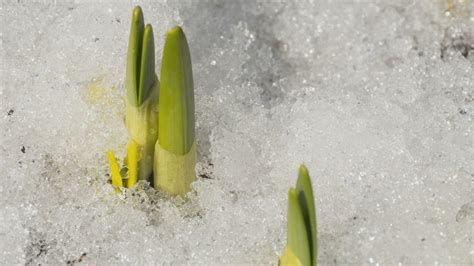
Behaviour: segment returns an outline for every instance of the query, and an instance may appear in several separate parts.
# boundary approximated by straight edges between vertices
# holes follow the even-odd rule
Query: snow
[[[0,36],[1,66],[1,168],[4,174],[0,186],[0,264],[193,264],[276,264],[286,242],[287,189],[295,184],[299,163],[305,163],[310,171],[316,196],[319,237],[319,260],[320,265],[362,264],[468,264],[473,262],[472,231],[474,216],[473,180],[474,176],[473,120],[474,116],[474,1],[453,0],[335,1],[239,1],[140,2],[147,22],[154,26],[158,74],[165,32],[174,25],[182,25],[190,44],[194,71],[198,142],[198,180],[188,202],[169,198],[145,185],[145,189],[116,194],[109,183],[106,150],[113,149],[124,155],[127,135],[123,120],[125,62],[131,11],[136,3],[78,1],[62,3],[55,1],[3,1],[0,10],[2,20]]]

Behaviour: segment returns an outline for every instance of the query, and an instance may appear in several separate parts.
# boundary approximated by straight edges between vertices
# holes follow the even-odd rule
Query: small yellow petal
[[[128,172],[129,177],[127,183],[127,188],[130,189],[137,183],[138,169],[138,152],[137,143],[133,140],[131,140],[128,147],[128,154],[127,158]]]
[[[111,170],[112,180],[112,184],[119,193],[120,189],[123,185],[122,178],[120,174],[120,168],[118,163],[117,162],[114,152],[111,150],[109,150],[107,154]]]

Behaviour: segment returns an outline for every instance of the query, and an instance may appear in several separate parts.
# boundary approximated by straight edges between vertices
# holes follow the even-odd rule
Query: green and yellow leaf
[[[194,168],[196,163],[194,101],[194,90],[191,59],[189,49],[185,35],[180,27],[175,27],[167,33],[163,54],[161,76],[160,95],[159,100],[160,104],[158,138],[155,148],[154,181],[155,188],[159,188],[172,195],[178,195],[184,198],[191,189],[191,183],[195,181],[196,177]]]
[[[125,116],[126,125],[131,141],[135,142],[137,146],[137,170],[137,176],[138,180],[148,180],[152,174],[154,157],[154,149],[158,136],[158,112],[159,82],[155,72],[155,58],[153,30],[151,25],[144,26],[144,20],[141,8],[137,6],[133,11],[127,59],[127,63],[126,80],[125,84],[127,92],[127,102]],[[136,180],[132,179],[130,184],[136,183]],[[130,182],[126,182],[128,187]]]
[[[302,208],[305,224],[305,226],[309,236],[309,243],[311,255],[312,265],[316,265],[317,255],[317,228],[315,211],[313,191],[310,177],[307,169],[304,165],[300,165],[299,174],[296,186],[296,192],[298,196],[298,199]]]
[[[317,230],[316,215],[314,201],[314,197],[310,177],[307,168],[301,164],[299,171],[296,188],[290,188],[288,199],[288,217],[287,240],[287,245],[283,254],[280,258],[280,265],[292,265],[317,266]]]

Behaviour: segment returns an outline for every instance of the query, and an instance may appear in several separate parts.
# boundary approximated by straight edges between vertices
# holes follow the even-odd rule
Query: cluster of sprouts
[[[127,93],[127,98],[125,117],[125,122],[129,135],[129,142],[125,162],[127,169],[126,175],[122,176],[119,165],[113,151],[108,152],[112,175],[112,183],[119,191],[121,187],[132,188],[136,185],[138,180],[144,180],[153,183],[154,187],[162,190],[173,196],[180,196],[184,199],[191,188],[191,184],[196,178],[195,171],[196,157],[194,103],[194,90],[191,58],[186,38],[182,29],[177,26],[168,31],[163,52],[161,76],[159,80],[155,72],[155,49],[152,25],[145,25],[141,7],[136,7],[133,11],[128,51],[125,85]]]
[[[123,187],[131,189],[141,180],[149,181],[155,188],[166,192],[170,195],[185,198],[195,180],[196,149],[194,101],[194,90],[191,58],[187,41],[182,29],[177,26],[168,31],[163,52],[160,80],[155,72],[155,61],[153,29],[149,23],[145,27],[143,13],[140,7],[136,7],[133,11],[128,51],[125,86],[127,93],[126,101],[125,122],[129,135],[127,154],[124,163],[127,169],[125,175],[113,151],[107,151],[111,170],[112,184],[119,193]],[[288,206],[287,245],[280,259],[280,265],[299,265],[308,266],[317,264],[317,236],[316,215],[311,180],[307,169],[303,164],[299,170],[296,187],[289,189]]]

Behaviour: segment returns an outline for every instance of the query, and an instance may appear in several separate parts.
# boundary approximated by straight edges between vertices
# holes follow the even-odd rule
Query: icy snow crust
[[[80,262],[99,265],[112,264],[276,264],[286,241],[287,189],[295,184],[298,165],[305,162],[313,178],[319,228],[319,260],[320,264],[468,264],[473,262],[474,178],[473,120],[474,114],[474,1],[303,1],[280,3],[243,1],[191,1],[184,3],[142,3],[146,21],[154,26],[158,67],[166,30],[176,24],[182,25],[190,42],[195,78],[198,143],[198,179],[187,203],[169,199],[149,188],[117,195],[108,182],[107,149],[111,148],[124,155],[127,136],[123,120],[125,63],[132,3],[78,1],[66,3],[42,1],[3,1],[1,9],[1,166],[3,177],[0,183],[0,264],[60,264]]]

